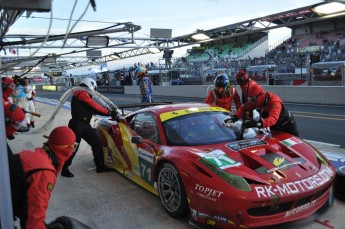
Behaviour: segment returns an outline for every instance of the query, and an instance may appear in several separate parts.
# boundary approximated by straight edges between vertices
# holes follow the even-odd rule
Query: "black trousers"
[[[76,142],[77,144],[75,148],[71,157],[65,162],[64,167],[65,168],[66,168],[72,164],[73,159],[75,156],[79,148],[79,145],[81,141],[81,139],[85,140],[91,147],[96,167],[102,167],[104,164],[103,153],[103,149],[101,140],[96,132],[94,128],[91,127],[90,123],[87,123],[77,119],[71,119],[69,122],[68,127],[72,129],[74,132],[76,136]]]
[[[291,120],[291,121],[282,126],[278,127],[276,126],[272,126],[271,129],[273,130],[282,131],[293,135],[297,137],[299,137],[299,134],[296,123],[294,120]]]

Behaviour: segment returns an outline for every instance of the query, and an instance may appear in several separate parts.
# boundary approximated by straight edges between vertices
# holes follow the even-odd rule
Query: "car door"
[[[139,144],[135,144],[137,150],[138,164],[136,170],[136,174],[140,176],[144,181],[153,186],[153,181],[152,177],[155,160],[155,156],[154,149],[159,147],[160,142],[160,138],[157,126],[156,117],[151,113],[148,112],[144,113],[140,113],[133,117],[130,123],[131,129],[137,134],[143,138],[147,140]]]

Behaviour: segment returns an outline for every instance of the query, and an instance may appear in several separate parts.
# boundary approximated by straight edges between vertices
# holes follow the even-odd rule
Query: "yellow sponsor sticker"
[[[194,113],[207,112],[220,112],[218,111],[225,112],[229,112],[225,109],[220,107],[192,107],[190,108],[184,109],[167,112],[160,114],[161,123],[162,122],[167,121],[167,120],[178,117]]]
[[[55,184],[49,183],[47,185],[47,190],[52,191],[53,191],[54,185]]]

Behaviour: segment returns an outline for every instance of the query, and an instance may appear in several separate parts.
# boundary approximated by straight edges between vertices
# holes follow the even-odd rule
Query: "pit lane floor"
[[[95,172],[95,168],[91,151],[88,145],[83,140],[71,167],[71,171],[76,175],[72,178],[66,178],[59,175],[49,203],[49,208],[47,212],[46,223],[59,216],[70,216],[84,223],[94,229],[103,229],[110,228],[114,229],[153,228],[167,229],[174,228],[195,228],[189,224],[188,219],[175,219],[171,217],[166,213],[161,205],[159,197],[155,196],[124,177],[116,172],[110,172],[98,174]],[[287,224],[271,227],[270,228],[288,229],[297,228],[319,229],[334,228],[345,228],[344,220],[345,212],[345,203],[335,199],[334,205],[326,211],[318,211],[311,217],[301,222]],[[49,134],[54,127],[62,125],[67,125],[70,118],[70,110],[61,109],[53,124],[52,128],[45,133],[32,135],[22,134],[18,134],[14,140],[9,141],[10,146],[14,152],[41,146],[44,141],[43,134]],[[52,106],[41,103],[36,103],[37,112],[42,114],[42,118],[37,118],[36,124],[36,128],[38,128],[49,119],[53,111]],[[328,152],[340,154],[345,156],[345,149],[323,145],[314,145],[324,152]]]

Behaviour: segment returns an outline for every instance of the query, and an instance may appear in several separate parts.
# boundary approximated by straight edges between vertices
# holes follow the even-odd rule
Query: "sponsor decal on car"
[[[295,162],[294,162],[286,164],[276,167],[277,168],[267,170],[267,173],[272,173],[276,171],[277,170],[283,170],[289,168],[290,168],[295,165],[301,164],[301,162],[297,161]],[[295,174],[300,177],[300,175],[298,174],[299,175]]]
[[[262,155],[260,157],[271,163],[273,165],[277,167],[270,169],[269,169],[265,172],[268,173],[272,173],[277,170],[283,170],[291,168],[295,166],[295,165],[302,164],[302,162],[300,161],[291,162],[287,159],[274,153],[270,153]]]
[[[280,142],[283,144],[290,147],[297,144],[302,143],[302,141],[295,137],[291,137],[291,138],[286,139]]]
[[[161,123],[162,122],[167,121],[167,120],[181,116],[187,115],[193,113],[206,112],[210,112],[212,111],[217,112],[221,111],[222,112],[228,112],[226,109],[218,107],[196,107],[194,108],[190,108],[186,109],[176,110],[171,112],[167,112],[160,114]]]
[[[263,145],[267,145],[267,143],[265,141],[257,139],[247,139],[249,140],[244,140],[227,144],[226,146],[232,150],[237,151],[241,150],[242,149],[254,146]]]
[[[241,165],[241,163],[234,160],[229,157],[224,151],[220,150],[215,150],[207,153],[196,153],[204,160],[205,160],[214,166],[220,169],[225,169]]]
[[[139,157],[149,162],[153,163],[154,159],[154,155],[151,153],[141,148],[140,149],[139,147],[138,152]]]
[[[296,194],[302,192],[309,191],[317,188],[321,186],[327,182],[335,175],[333,171],[329,168],[325,168],[318,173],[310,177],[300,180],[292,182],[290,182],[282,184],[278,184],[263,186],[259,186],[255,187],[255,189],[256,193],[259,198],[271,197],[275,195],[277,195],[281,197],[283,196]]]
[[[205,199],[210,200],[214,202],[220,197],[224,194],[224,192],[207,187],[199,184],[195,184],[195,190],[197,191],[197,195]]]
[[[199,218],[206,218],[207,220],[211,219],[219,222],[225,223],[229,223],[230,220],[223,216],[215,215],[217,216],[212,216],[207,214],[203,212],[201,212],[191,208],[191,215],[194,220],[197,220]]]
[[[285,215],[284,216],[284,217],[288,217],[292,215],[296,214],[300,212],[310,208],[315,205],[316,201],[315,199],[314,201],[307,203],[291,210],[287,211]]]

